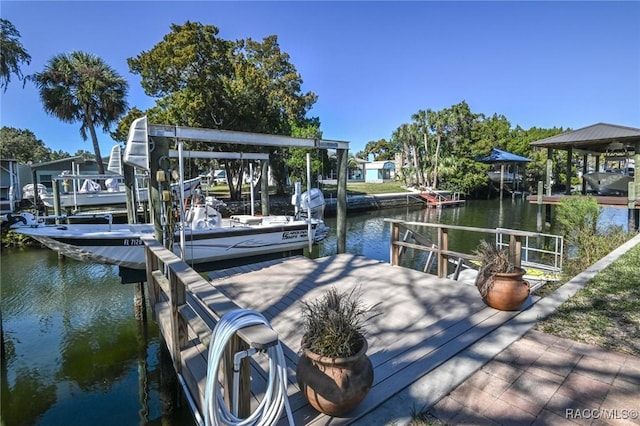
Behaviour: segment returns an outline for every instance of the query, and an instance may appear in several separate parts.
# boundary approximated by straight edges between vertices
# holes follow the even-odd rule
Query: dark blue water
[[[58,258],[56,254],[46,249],[11,250],[3,249],[1,259],[1,307],[5,345],[5,357],[2,362],[1,425],[72,425],[105,424],[129,425],[144,424],[182,425],[193,424],[188,408],[171,391],[177,387],[166,352],[161,348],[157,327],[151,320],[147,325],[135,319],[133,304],[134,286],[120,284],[117,267],[85,263]],[[383,218],[390,218],[492,228],[501,227],[535,231],[538,225],[537,207],[521,201],[504,200],[501,205],[498,201],[469,201],[465,207],[444,209],[401,208],[348,215],[347,236],[347,251],[383,261],[389,261],[389,226]],[[626,224],[626,209],[608,209],[603,212],[603,222]],[[336,252],[335,218],[326,220],[332,228],[332,235],[321,247],[318,255],[328,255]],[[454,232],[450,236],[450,244],[464,244],[470,251],[477,244],[476,240]]]

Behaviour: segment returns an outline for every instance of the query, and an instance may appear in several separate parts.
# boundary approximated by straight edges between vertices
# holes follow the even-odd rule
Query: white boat
[[[596,192],[601,195],[623,195],[628,193],[628,183],[633,181],[632,172],[631,175],[613,172],[593,172],[582,175],[589,186]]]
[[[503,182],[506,184],[514,184],[514,177],[517,182],[522,182],[522,176],[519,174],[511,172],[504,172],[503,177]],[[501,174],[500,170],[494,171],[488,171],[488,176],[491,181],[495,183],[500,183],[501,178]]]
[[[185,216],[184,237],[184,260],[191,265],[273,253],[301,250],[309,245],[309,239],[315,243],[322,241],[328,235],[328,229],[320,219],[311,219],[311,227],[307,219],[297,219],[292,216],[256,216],[244,215],[232,216],[228,219],[223,219],[217,209],[218,201],[208,196],[208,203],[191,205]],[[28,213],[23,213],[18,224],[12,227],[14,231],[32,237],[49,248],[67,256],[78,260],[117,265],[133,269],[145,269],[144,245],[141,236],[154,236],[154,226],[150,224],[85,224],[47,225],[36,221],[36,217]],[[181,256],[180,231],[175,231],[174,236],[173,250],[177,255]]]
[[[123,176],[111,175],[66,175],[59,177],[71,179],[83,179],[81,188],[77,191],[61,192],[60,197],[60,204],[62,208],[75,208],[114,205],[122,205],[126,204],[126,194],[124,185],[118,182]],[[185,197],[191,196],[194,190],[200,186],[202,178],[198,177],[184,181],[184,191]],[[45,192],[39,192],[39,196],[45,206],[52,208],[55,206],[53,194],[47,191]],[[138,202],[144,202],[148,201],[148,192],[147,188],[138,188],[136,197]],[[100,179],[105,180],[106,190],[102,190],[100,185],[95,181]],[[177,193],[178,186],[176,182],[172,186],[172,191]]]
[[[35,195],[34,186],[33,184],[27,184],[22,188],[23,194],[23,199],[33,201]],[[35,187],[37,190],[38,196],[41,200],[42,195],[47,195],[48,193],[46,186],[42,184],[37,184]]]

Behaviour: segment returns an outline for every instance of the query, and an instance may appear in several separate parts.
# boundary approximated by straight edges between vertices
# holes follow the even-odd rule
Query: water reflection
[[[78,262],[67,259],[59,260],[56,254],[48,250],[3,250],[1,262],[2,284],[1,288],[3,325],[6,349],[2,367],[1,421],[6,425],[57,424],[146,424],[156,419],[165,424],[191,424],[191,415],[176,403],[167,408],[162,406],[160,380],[160,346],[156,324],[135,321],[133,309],[133,286],[120,284],[116,267]]]

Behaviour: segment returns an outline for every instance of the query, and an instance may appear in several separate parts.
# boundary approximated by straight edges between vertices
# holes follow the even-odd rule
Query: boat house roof
[[[636,144],[640,143],[640,129],[631,127],[602,123],[599,123],[576,130],[567,132],[533,142],[530,145],[534,147],[564,149],[574,148],[595,153],[602,153],[612,151],[634,151]]]
[[[490,153],[486,156],[480,156],[476,157],[476,161],[490,164],[499,163],[524,163],[532,161],[531,159],[524,157],[502,150],[495,148],[493,148]]]

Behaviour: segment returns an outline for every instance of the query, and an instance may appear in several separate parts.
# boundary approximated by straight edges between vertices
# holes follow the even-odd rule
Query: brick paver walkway
[[[535,331],[531,331],[511,345],[441,400],[431,409],[431,413],[443,422],[453,425],[640,425],[640,358],[610,351]]]

